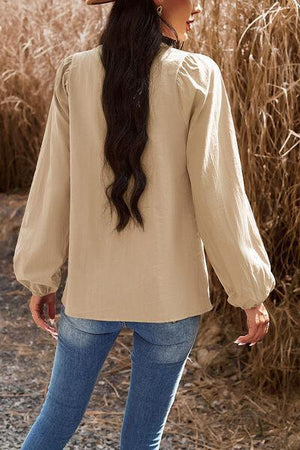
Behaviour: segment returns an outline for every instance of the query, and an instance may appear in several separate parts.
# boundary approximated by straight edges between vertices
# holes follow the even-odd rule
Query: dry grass
[[[0,127],[2,131],[0,137],[1,158],[0,175],[0,189],[5,192],[29,186],[34,170],[41,142],[53,87],[55,71],[61,58],[72,52],[84,50],[95,45],[97,36],[101,28],[101,8],[87,6],[83,0],[64,1],[34,0],[27,1],[23,0],[18,2],[2,1],[0,5],[1,37],[0,62],[1,69],[0,97]]]
[[[236,356],[236,371],[251,381],[256,397],[268,407],[268,395],[277,395],[283,405],[288,405],[288,399],[299,387],[299,345],[300,327],[299,304],[299,175],[299,142],[300,138],[299,81],[299,5],[298,1],[223,2],[202,0],[204,11],[195,27],[193,35],[183,48],[208,54],[220,65],[231,101],[244,172],[247,192],[270,258],[277,285],[266,303],[271,317],[271,326],[263,344],[250,349],[243,347]],[[1,32],[0,62],[2,69],[0,91],[0,150],[1,154],[0,179],[1,191],[9,192],[30,186],[50,100],[55,70],[60,59],[69,53],[90,48],[96,44],[110,6],[89,7],[82,1],[21,0],[17,2],[4,1],[0,4]],[[242,326],[246,332],[244,313],[228,304],[220,283],[212,272],[212,293],[216,309],[202,321],[205,332],[198,337],[199,345],[214,321],[223,319],[222,349],[241,333]],[[218,362],[218,354],[208,352],[207,371],[217,367],[218,377],[224,370],[224,359]],[[203,355],[200,351],[199,358],[204,365]],[[272,419],[277,427],[275,415]]]
[[[277,285],[266,302],[272,322],[268,336],[264,340],[264,345],[255,348],[244,357],[245,376],[250,376],[257,387],[275,392],[279,390],[285,395],[299,384],[299,338],[300,334],[299,285],[299,162],[300,116],[299,97],[300,85],[299,42],[299,3],[295,1],[227,2],[222,3],[217,0],[210,2],[203,1],[204,12],[195,30],[195,34],[190,44],[191,50],[208,54],[220,65],[231,102],[243,166],[246,188],[260,230],[270,258]],[[242,322],[241,311],[233,311],[220,294],[220,285],[213,273],[217,311]]]

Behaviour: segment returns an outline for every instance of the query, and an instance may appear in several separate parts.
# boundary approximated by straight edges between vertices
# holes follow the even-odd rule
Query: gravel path
[[[203,328],[187,362],[179,388],[165,428],[160,450],[196,450],[200,449],[221,450],[300,450],[300,426],[299,422],[300,392],[296,390],[293,397],[284,405],[281,396],[267,394],[260,396],[243,375],[239,355],[248,350],[231,344],[234,333],[231,326],[210,314]],[[21,219],[23,215],[26,196],[0,194],[0,312],[1,354],[0,392],[1,405],[0,418],[0,450],[12,450],[20,448],[43,403],[51,373],[56,343],[50,335],[36,326],[31,317],[28,306],[29,292],[15,280],[12,264],[13,251]],[[132,342],[132,329],[122,329],[103,366],[83,420],[65,449],[84,449],[119,450],[119,432],[120,432],[130,377],[130,353]],[[66,275],[66,267],[63,267],[61,286],[57,293],[59,315],[61,297]]]

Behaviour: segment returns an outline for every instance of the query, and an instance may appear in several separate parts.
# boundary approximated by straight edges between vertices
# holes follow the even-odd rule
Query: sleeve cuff
[[[274,276],[272,275],[270,279],[270,285],[266,287],[266,288],[260,295],[256,295],[255,298],[248,298],[243,295],[244,294],[233,293],[228,296],[227,300],[231,305],[235,307],[239,307],[242,309],[249,309],[253,307],[258,306],[264,302],[266,300],[270,293],[274,288],[276,284],[276,281]]]

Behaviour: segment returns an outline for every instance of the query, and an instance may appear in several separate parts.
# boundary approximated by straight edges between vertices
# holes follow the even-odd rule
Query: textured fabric
[[[104,163],[103,150],[106,131],[106,124],[100,100],[104,70],[100,60],[101,45],[89,50],[74,53],[63,58],[57,70],[53,95],[42,144],[25,211],[14,255],[14,269],[17,280],[37,296],[57,291],[61,280],[61,266],[68,257],[68,275],[62,298],[66,313],[74,317],[109,320],[153,321],[160,322],[177,320],[212,310],[204,249],[233,306],[245,309],[262,303],[275,286],[275,280],[266,251],[245,191],[240,158],[230,106],[222,75],[216,62],[206,55],[179,50],[162,43],[161,48],[151,68],[149,96],[150,100],[150,113],[147,131],[149,138],[142,157],[142,162],[147,178],[147,186],[138,204],[145,220],[145,232],[132,223],[120,234],[113,230],[117,222],[115,212],[111,215],[104,189],[113,179],[112,171]]]

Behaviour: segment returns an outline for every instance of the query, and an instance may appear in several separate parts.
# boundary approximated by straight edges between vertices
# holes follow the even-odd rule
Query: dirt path
[[[214,339],[214,321],[205,323],[186,365],[176,398],[168,419],[161,444],[161,450],[198,449],[229,450],[272,450],[300,450],[299,420],[300,396],[298,391],[290,402],[288,407],[284,412],[277,396],[266,396],[258,399],[256,393],[251,391],[251,385],[239,375],[237,352],[243,351],[240,346],[224,345],[224,338]],[[1,353],[0,397],[1,401],[0,424],[0,450],[19,449],[42,404],[50,378],[56,342],[52,337],[34,324],[28,308],[29,292],[15,280],[12,268],[12,260],[15,236],[0,240],[0,309]],[[130,377],[130,351],[132,343],[132,330],[124,329],[119,335],[104,365],[83,420],[66,448],[71,449],[87,449],[118,450],[119,436]],[[22,208],[7,202],[7,198],[2,197],[6,203],[6,209],[2,209],[2,220],[5,211],[12,218],[11,209],[17,212],[12,215],[19,221],[22,214]],[[213,355],[213,362],[204,369],[200,362],[209,360]],[[64,269],[62,285],[56,297],[61,298],[65,275]],[[10,222],[11,229],[16,233],[16,226]],[[59,314],[61,304],[58,300],[57,313]],[[18,200],[20,206],[23,200]]]

